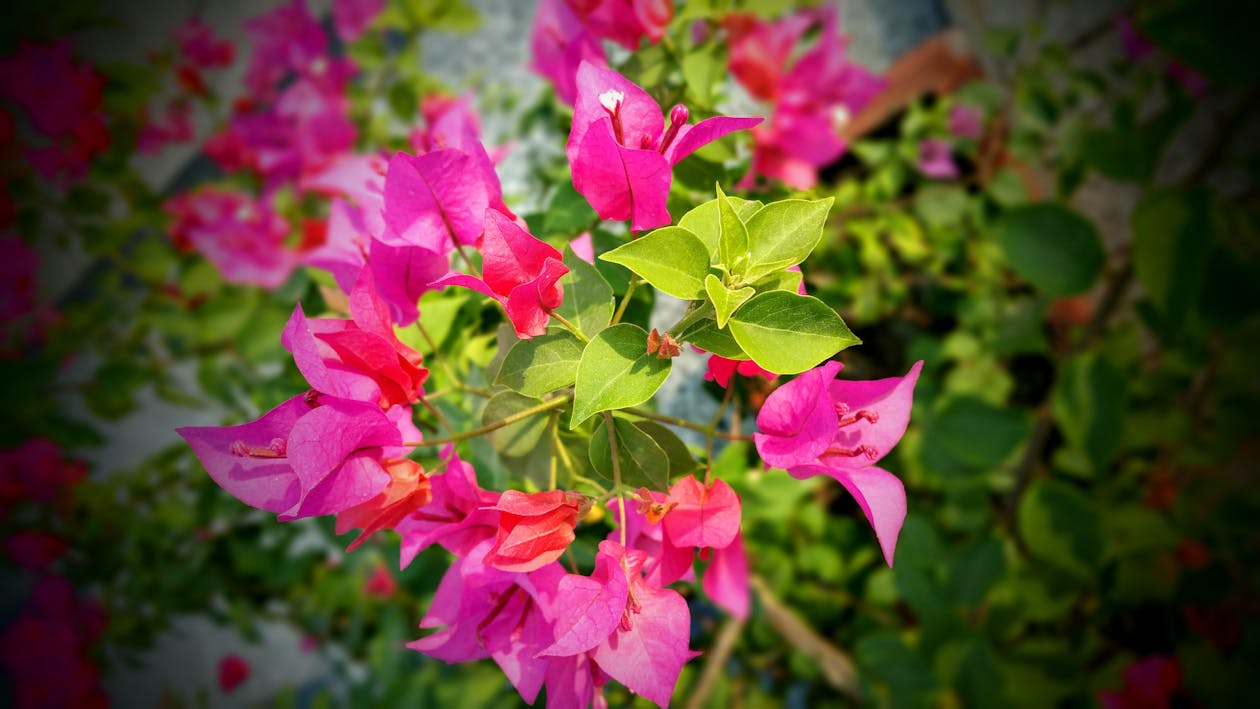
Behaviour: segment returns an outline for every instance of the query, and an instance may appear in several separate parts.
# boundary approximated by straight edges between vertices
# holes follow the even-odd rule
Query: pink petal
[[[444,254],[459,244],[476,244],[481,234],[485,212],[491,201],[482,175],[472,157],[455,149],[444,149],[417,156],[398,153],[390,162],[385,181],[385,221],[388,228],[380,239],[395,246],[414,245]]]
[[[897,539],[907,511],[904,487],[900,479],[879,467],[871,466],[853,470],[819,465],[806,465],[787,471],[795,477],[803,479],[818,474],[825,474],[840,482],[854,497],[874,529],[887,564],[892,567]]]
[[[594,659],[604,671],[632,691],[664,707],[668,705],[683,665],[696,654],[689,651],[690,615],[686,601],[676,591],[637,584],[633,589],[640,611],[628,613],[630,630],[620,627],[593,651]]]
[[[380,296],[388,303],[391,309],[391,318],[400,326],[409,326],[419,318],[417,300],[426,292],[434,289],[432,284],[449,271],[449,259],[447,255],[416,246],[395,247],[380,241],[372,241],[370,262]]]
[[[299,499],[299,482],[287,457],[272,458],[240,456],[232,453],[233,444],[239,441],[250,447],[268,448],[275,439],[287,440],[297,421],[312,410],[301,394],[281,404],[254,422],[228,427],[184,427],[176,430],[189,444],[214,481],[235,497],[250,506],[276,513],[290,509]]]
[[[838,419],[833,403],[826,395],[826,387],[843,365],[839,362],[831,361],[806,372],[769,394],[757,418],[758,431],[754,433],[755,445],[764,462],[773,467],[787,468],[813,462],[831,443],[837,429]]]
[[[333,275],[339,287],[347,293],[352,289],[362,267],[367,263],[368,246],[370,241],[363,223],[361,211],[339,198],[333,198],[324,244],[306,254],[305,263],[327,271]]]
[[[554,623],[555,642],[539,653],[540,656],[567,656],[589,651],[607,639],[620,622],[626,607],[629,585],[625,570],[621,566],[619,559],[601,549],[596,559],[596,569],[590,577],[568,573],[559,583],[558,597],[564,603]]]
[[[578,69],[576,81],[577,98],[574,104],[574,117],[566,149],[570,162],[574,162],[587,132],[598,122],[609,117],[609,113],[601,103],[600,96],[610,91],[619,91],[623,96],[620,113],[624,139],[627,145],[638,146],[641,136],[647,135],[654,147],[664,131],[664,120],[660,106],[647,92],[617,72],[583,60]]]
[[[666,150],[665,156],[671,166],[676,164],[699,148],[732,132],[750,129],[765,120],[760,117],[737,117],[717,116],[702,121],[694,126],[682,126],[674,140]]]
[[[601,218],[611,220],[631,220],[631,229],[637,231],[664,226],[671,222],[666,203],[672,176],[668,162],[657,151],[626,148],[616,142],[609,119],[604,117],[587,131],[575,156],[571,158],[574,188],[585,197]]]
[[[295,425],[288,441],[288,454],[302,489],[303,500],[296,514],[306,516],[337,512],[365,501],[377,494],[388,484],[390,477],[379,465],[379,450],[372,454],[371,449],[398,445],[402,442],[396,425],[375,405],[346,400],[332,399],[306,414]]]
[[[702,585],[707,595],[719,606],[738,618],[747,619],[750,602],[748,564],[741,535],[737,534],[730,545],[715,550],[708,566],[704,572]]]
[[[560,261],[563,257],[555,248],[531,235],[507,217],[494,210],[488,210],[485,215],[485,229],[482,246],[483,264],[483,279],[497,294],[506,295],[515,287],[531,280],[542,271],[544,263],[549,259]]]
[[[739,532],[741,511],[739,498],[731,487],[723,480],[717,479],[707,488],[693,476],[688,476],[673,484],[668,500],[679,504],[662,519],[664,532],[673,544],[680,547],[703,547],[722,548],[732,543]]]
[[[901,439],[909,422],[913,401],[913,391],[923,364],[920,360],[915,363],[904,377],[894,377],[869,381],[834,380],[828,385],[827,394],[832,402],[845,405],[851,414],[861,410],[873,411],[878,414],[878,420],[872,423],[864,418],[840,428],[835,436],[834,443],[845,448],[855,449],[860,445],[872,446],[876,451],[877,457],[856,456],[851,458],[835,458],[835,464],[844,467],[862,467],[886,455]]]

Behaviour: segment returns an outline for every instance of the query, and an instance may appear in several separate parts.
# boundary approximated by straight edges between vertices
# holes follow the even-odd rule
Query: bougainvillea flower
[[[494,508],[500,512],[495,543],[486,555],[484,564],[503,570],[526,572],[535,570],[558,559],[575,537],[574,530],[585,499],[578,493],[556,490],[528,494],[513,490],[502,492]]]
[[[365,583],[363,590],[366,595],[382,598],[390,598],[398,591],[398,583],[391,571],[382,563],[378,563]]]
[[[481,543],[496,538],[500,513],[495,507],[501,493],[479,488],[473,466],[463,461],[455,454],[453,446],[448,446],[443,452],[445,472],[429,475],[430,502],[399,522],[394,528],[402,537],[400,552],[400,567],[405,568],[419,553],[436,542],[455,555],[465,556]]]
[[[237,655],[231,654],[221,658],[218,668],[218,683],[221,690],[225,693],[231,693],[247,680],[250,675],[250,666],[244,659]]]
[[[904,488],[895,476],[874,465],[896,445],[908,425],[914,388],[923,362],[916,363],[905,376],[871,381],[851,381],[834,379],[843,365],[832,360],[807,372],[771,393],[759,413],[754,441],[763,460],[770,466],[784,468],[795,477],[805,478],[824,473],[841,483],[855,498],[875,529],[887,562],[891,566],[897,537],[906,511]]]
[[[353,551],[377,531],[392,529],[407,516],[428,504],[431,499],[431,491],[428,477],[419,463],[403,458],[382,460],[382,467],[391,476],[386,488],[370,500],[338,513],[336,521],[336,534],[343,534],[354,528],[363,530],[348,547],[346,551]]]
[[[6,327],[15,320],[29,314],[35,307],[37,288],[36,276],[39,265],[38,253],[19,236],[12,233],[0,233],[0,319],[4,322]]]
[[[452,148],[435,150],[419,156],[398,153],[390,160],[384,186],[384,217],[386,228],[380,240],[395,246],[419,246],[441,253],[448,253],[458,245],[477,245],[480,239],[487,209],[492,204],[484,176],[473,156]]]
[[[705,381],[713,381],[723,388],[727,388],[733,376],[737,373],[744,377],[761,376],[769,381],[777,378],[778,374],[766,370],[758,365],[752,360],[732,360],[711,353],[707,361],[704,377]]]
[[[421,101],[421,112],[425,119],[426,127],[412,131],[409,137],[412,148],[420,155],[439,150],[452,149],[470,157],[486,191],[489,205],[510,217],[514,216],[503,202],[500,183],[494,168],[495,161],[481,141],[479,122],[470,105],[470,97],[453,98],[442,95],[431,95]]]
[[[689,650],[690,628],[690,614],[686,600],[675,591],[653,586],[645,582],[641,571],[644,559],[643,552],[625,549],[615,542],[607,540],[600,542],[598,555],[607,555],[629,578],[630,586],[626,604],[616,628],[590,653],[602,670],[632,691],[664,707],[668,705],[683,665],[697,654]]]
[[[23,530],[13,534],[4,541],[4,551],[18,567],[39,572],[44,571],[67,551],[69,547],[68,543],[61,537],[51,533],[34,530]]]
[[[273,104],[236,111],[224,132],[215,137],[210,155],[224,167],[247,168],[271,184],[293,181],[306,173],[319,170],[352,148],[358,131],[348,117],[349,103],[342,87],[323,87],[311,80],[301,79],[285,87]]]
[[[218,39],[212,27],[199,18],[193,17],[181,24],[175,31],[175,37],[181,57],[191,66],[202,69],[224,68],[234,61],[235,48],[231,41]]]
[[[566,574],[559,582],[557,594],[561,602],[553,625],[555,638],[552,644],[540,652],[539,656],[568,656],[592,650],[607,639],[621,622],[627,606],[629,587],[629,580],[626,572],[611,553],[603,553],[601,544],[601,553],[597,554],[594,571],[589,577],[576,574]]]
[[[705,592],[714,603],[739,619],[747,619],[750,601],[748,564],[741,533],[737,533],[730,544],[712,551],[708,567],[704,570],[702,585]]]
[[[664,492],[640,490],[636,494],[639,504],[625,503],[625,516],[626,548],[643,552],[645,556],[642,571],[648,583],[655,586],[664,586],[679,580],[695,581],[692,565],[694,557],[694,548],[676,546],[665,536],[658,516],[648,517],[654,506],[659,513],[667,513],[669,506]],[[609,501],[607,507],[618,527],[622,526],[619,502],[615,499]],[[621,534],[617,528],[608,533],[607,540],[617,540]]]
[[[549,661],[534,659],[538,652],[552,643],[553,632],[543,608],[544,596],[554,599],[556,587],[564,573],[558,564],[549,564],[529,573],[503,571],[483,564],[483,559],[489,548],[488,540],[461,557],[448,568],[421,623],[420,628],[441,628],[437,632],[407,644],[410,648],[452,664],[492,657],[527,703],[534,701],[546,678]]]
[[[670,113],[670,126],[666,129],[659,104],[641,88],[614,71],[584,61],[577,72],[577,97],[574,108],[574,120],[565,150],[572,168],[574,186],[604,220],[631,220],[631,229],[637,231],[659,227],[671,223],[666,201],[672,178],[671,167],[699,148],[731,132],[750,128],[761,122],[761,118],[712,117],[694,125],[688,125],[689,110],[681,104],[674,106]]]
[[[216,266],[226,281],[270,288],[277,288],[289,277],[299,260],[299,255],[283,243],[289,232],[289,225],[274,209],[269,201],[257,199],[243,192],[217,187],[206,187],[193,192],[177,195],[164,203],[164,209],[176,218],[170,230],[175,244],[188,243]]]
[[[531,33],[531,69],[552,82],[557,98],[571,106],[576,96],[576,75],[581,62],[586,61],[601,67],[607,67],[607,62],[603,48],[597,37],[587,31],[585,26],[564,0],[540,0]]]
[[[411,404],[422,395],[422,385],[429,371],[421,365],[422,355],[398,340],[394,331],[389,308],[376,292],[371,269],[362,269],[355,286],[350,292],[349,301],[352,320],[333,318],[307,318],[298,303],[282,335],[282,344],[291,352],[300,371],[315,390],[332,396],[379,404],[382,408]]]
[[[494,210],[487,210],[485,214],[485,228],[482,246],[483,272],[480,279],[464,274],[453,274],[435,284],[467,287],[489,296],[501,302],[519,338],[525,339],[544,334],[551,312],[561,304],[564,290],[557,281],[569,271],[562,261],[562,254],[550,245],[534,237],[504,215]]]
[[[334,0],[331,9],[333,24],[339,38],[344,42],[351,42],[361,36],[375,18],[385,8],[386,0]]]
[[[306,393],[286,401],[254,422],[228,427],[184,427],[176,430],[189,444],[215,482],[247,505],[277,513],[282,521],[316,515],[336,513],[360,505],[381,493],[392,480],[381,459],[401,457],[403,439],[416,440],[415,428],[402,407],[386,413],[376,405]]]
[[[93,647],[104,626],[106,619],[100,607],[78,601],[70,582],[60,577],[45,575],[36,580],[27,600],[9,624],[0,631],[0,674],[6,679],[6,697],[16,707],[106,707],[110,702],[101,687],[99,670],[91,661]]]
[[[951,106],[947,119],[947,128],[952,135],[962,138],[977,140],[981,138],[983,133],[983,117],[979,108],[970,105],[958,103]]]
[[[958,177],[959,171],[952,157],[951,146],[947,141],[936,139],[925,139],[918,145],[919,155],[917,165],[919,170],[927,177],[938,179],[953,179]]]
[[[715,479],[708,487],[691,475],[677,481],[670,489],[668,499],[675,507],[663,517],[662,523],[665,533],[676,546],[723,548],[730,545],[739,531],[741,511],[740,500],[730,485],[720,479]]]
[[[1146,36],[1142,34],[1129,16],[1121,14],[1115,18],[1115,24],[1125,56],[1134,61],[1142,60],[1154,53],[1156,47]],[[1205,76],[1176,60],[1169,60],[1166,65],[1166,72],[1177,81],[1193,96],[1201,96],[1207,89],[1209,84]]]
[[[87,476],[87,468],[83,462],[64,459],[58,446],[45,438],[34,438],[23,442],[20,446],[0,452],[0,513],[7,517],[11,506],[24,501],[32,501],[43,504],[51,504],[66,499],[71,488]]]
[[[666,28],[673,15],[673,0],[566,0],[568,6],[582,21],[587,29],[596,36],[613,41],[632,51],[637,51],[641,37],[647,37],[653,45],[662,38]]]
[[[1098,700],[1105,709],[1143,709],[1166,708],[1172,705],[1173,696],[1182,686],[1182,672],[1178,661],[1175,657],[1151,655],[1131,663],[1124,671],[1125,686],[1122,690],[1098,692]]]
[[[253,44],[253,49],[244,79],[247,88],[256,98],[266,98],[290,72],[305,74],[319,71],[319,62],[327,63],[328,39],[319,21],[307,8],[304,0],[295,0],[247,20],[243,26],[244,32]]]

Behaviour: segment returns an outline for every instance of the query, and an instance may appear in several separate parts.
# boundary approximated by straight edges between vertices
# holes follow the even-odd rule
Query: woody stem
[[[584,344],[590,341],[575,325],[555,311],[553,310],[546,311],[550,317],[554,318],[574,335]]]
[[[711,432],[711,427],[688,420],[631,407],[624,409],[625,413],[641,418],[652,420],[688,429],[707,434]],[[716,438],[732,441],[751,441],[751,437],[730,433],[725,433],[712,430],[712,435]]]
[[[475,429],[467,431],[444,438],[415,442],[403,442],[401,446],[416,447],[431,447],[458,442],[494,431],[538,414],[558,408],[568,403],[573,395],[569,394],[518,412],[499,420]]]

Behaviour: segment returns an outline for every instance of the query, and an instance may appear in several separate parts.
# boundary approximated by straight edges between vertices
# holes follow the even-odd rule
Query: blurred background
[[[859,508],[837,484],[765,471],[748,443],[718,449],[713,466],[740,492],[755,595],[750,619],[737,622],[692,593],[692,647],[706,653],[685,668],[673,701],[686,706],[1234,706],[1244,704],[1260,652],[1257,556],[1260,305],[1260,64],[1250,43],[1257,12],[1223,3],[845,1],[837,3],[847,60],[884,78],[882,92],[832,123],[846,147],[802,191],[836,199],[823,243],[804,266],[809,291],[835,308],[865,343],[839,355],[855,379],[898,375],[924,359],[910,430],[885,465],[905,481],[910,508],[890,570]],[[187,240],[177,199],[206,185],[260,187],[233,162],[244,154],[224,126],[252,107],[248,22],[282,3],[230,1],[36,3],[7,2],[0,34],[0,247],[4,424],[0,433],[0,695],[21,706],[513,706],[521,700],[491,661],[450,666],[407,649],[450,556],[435,547],[399,572],[397,536],[386,532],[351,555],[326,518],[285,523],[243,505],[213,483],[173,428],[248,421],[306,386],[278,339],[294,303],[331,302],[332,279],[302,266],[267,286],[226,275],[214,255]],[[590,219],[570,188],[562,147],[569,119],[547,80],[529,69],[536,3],[482,0],[395,0],[355,25],[327,1],[305,3],[328,34],[327,54],[358,67],[338,111],[359,129],[351,144],[404,149],[431,96],[470,96],[509,203],[539,235],[567,241]],[[727,74],[723,17],[738,10],[772,20],[789,10],[778,2],[693,1],[673,7],[674,28],[718,41],[672,52],[650,43],[609,53],[633,81],[704,87],[700,105],[731,115],[762,115],[767,106]],[[459,368],[490,363],[497,323],[473,303],[425,295],[421,318]],[[661,395],[662,412],[706,420],[724,393],[701,377],[704,360],[689,352]],[[294,186],[275,191],[289,247],[317,239],[327,206]],[[747,149],[679,165],[680,190],[711,193],[714,173],[735,183],[749,167]],[[754,376],[734,383],[745,432],[774,383]],[[496,451],[487,443],[466,452],[480,470],[505,480]],[[453,423],[478,426],[480,401],[446,410]],[[269,134],[268,154],[285,155],[294,134]],[[647,703],[613,688],[610,705]],[[759,194],[787,194],[773,180],[751,188]]]

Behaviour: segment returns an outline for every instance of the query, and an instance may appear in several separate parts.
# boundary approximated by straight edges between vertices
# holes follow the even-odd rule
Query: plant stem
[[[618,450],[617,448],[615,426],[611,414],[604,410],[603,415],[609,441],[611,462],[613,470],[614,488],[617,492],[619,519],[618,525],[620,542],[623,548],[626,544],[626,516],[624,500],[624,495],[621,489],[621,475]]]
[[[588,343],[589,339],[572,323],[557,312],[553,310],[548,310],[548,315],[556,320],[579,339],[584,343]]]
[[[572,395],[566,395],[510,415],[502,419],[472,430],[450,436],[445,438],[416,442],[405,442],[401,445],[411,447],[431,447],[458,442],[494,431],[538,414],[558,408],[566,404],[570,399]]]
[[[439,356],[439,350],[436,343],[424,327],[418,318],[415,323],[415,327],[429,348],[431,353],[429,359],[436,361],[437,365],[452,385],[458,381],[445,358]]]
[[[550,421],[549,426],[552,431],[552,455],[550,456],[549,477],[549,490],[557,490],[557,464],[558,450],[561,445],[556,434],[556,430],[558,425],[558,413],[553,411],[550,415]]]
[[[713,312],[713,306],[707,301],[700,305],[695,305],[698,301],[693,302],[681,319],[668,329],[667,333],[675,336],[684,331],[697,321],[708,316]]]
[[[442,412],[438,409],[429,401],[427,397],[422,396],[419,400],[422,405],[433,414],[442,428],[446,430],[449,435],[455,435],[457,433]]]
[[[647,419],[696,431],[702,433],[710,433],[710,427],[687,420],[636,408],[627,408],[622,410],[627,414],[637,417]],[[714,431],[712,435],[717,438],[733,441],[751,441],[751,437]]]
[[[623,297],[616,310],[610,323],[610,325],[619,323],[625,312],[635,290],[641,282],[636,278],[632,278]]]
[[[745,625],[745,621],[735,617],[730,617],[724,623],[711,650],[706,653],[705,662],[700,676],[696,682],[686,705],[686,709],[701,709],[716,685],[726,664]]]

